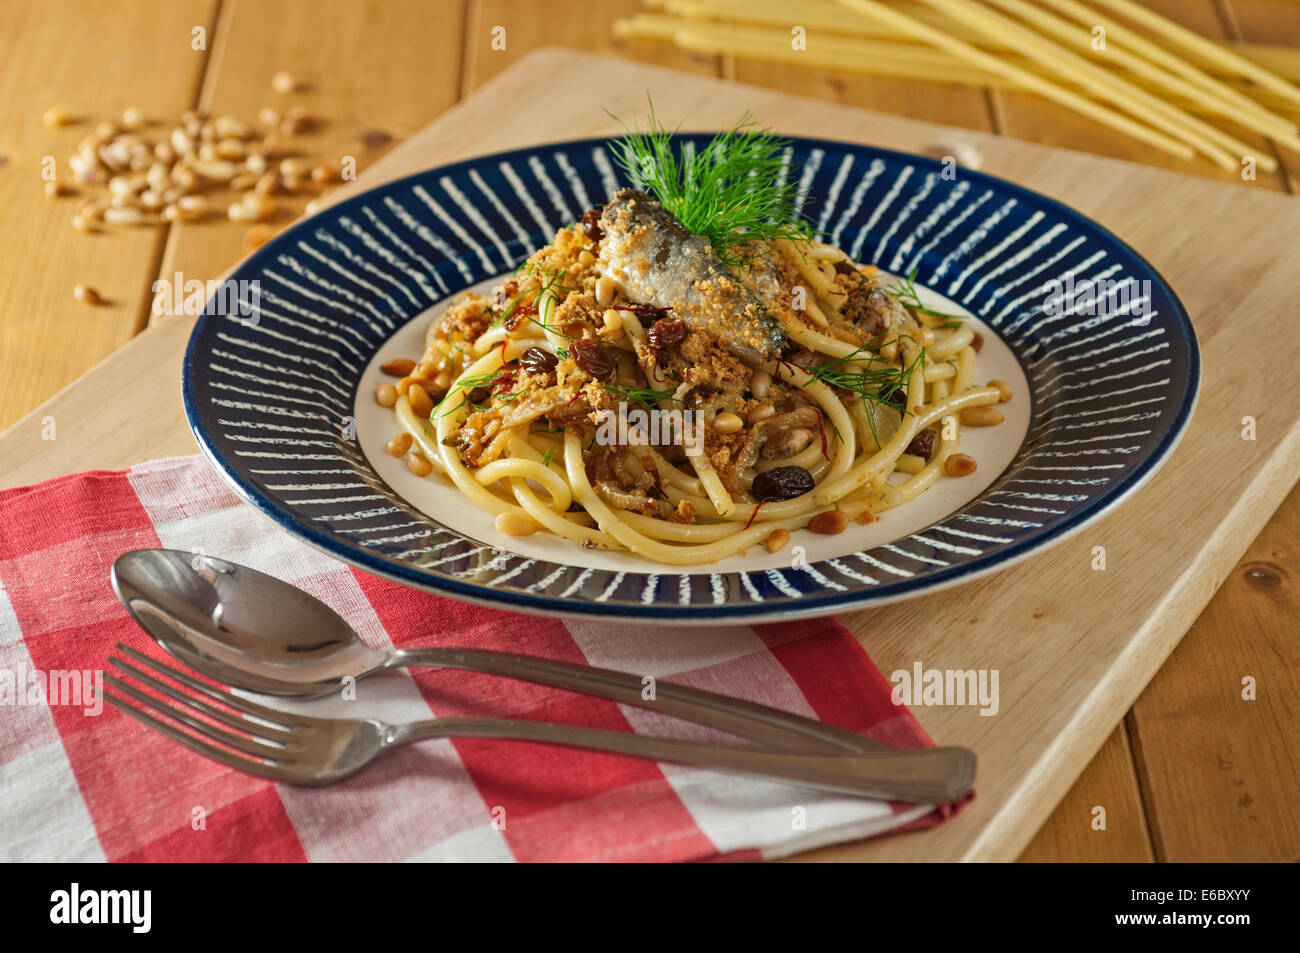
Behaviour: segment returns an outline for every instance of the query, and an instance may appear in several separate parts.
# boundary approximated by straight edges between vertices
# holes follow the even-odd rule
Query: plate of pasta
[[[645,620],[727,622],[824,613],[921,594],[994,571],[1074,533],[1136,489],[1171,451],[1193,410],[1200,375],[1196,340],[1181,304],[1153,268],[1117,238],[1075,211],[999,179],[925,158],[844,143],[781,138],[746,120],[721,134],[670,134],[651,120],[646,131],[507,152],[428,171],[354,197],[279,235],[231,276],[260,290],[250,314],[219,314],[216,297],[194,328],[183,371],[186,412],[203,451],[240,494],[291,532],[359,568],[448,595],[523,611]]]

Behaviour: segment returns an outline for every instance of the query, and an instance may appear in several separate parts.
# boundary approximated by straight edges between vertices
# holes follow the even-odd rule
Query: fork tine
[[[224,704],[270,722],[283,730],[291,730],[298,727],[304,727],[314,719],[304,716],[292,716],[247,700],[225,690],[201,681],[174,667],[119,642],[115,646],[126,655]]]
[[[295,739],[294,733],[265,725],[226,711],[199,698],[195,698],[186,694],[179,689],[151,675],[122,659],[110,657],[109,662],[129,672],[137,679],[181,703],[206,714],[234,728],[257,735],[264,736],[266,740],[290,745]]]
[[[190,727],[197,732],[209,738],[213,738],[250,755],[275,762],[283,762],[287,753],[283,748],[272,747],[231,733],[194,717],[138,690],[113,674],[105,672],[104,679],[138,702]]]
[[[287,772],[272,765],[250,759],[210,744],[175,727],[132,705],[105,687],[102,695],[106,702],[125,714],[155,729],[177,742],[203,755],[235,769],[276,780],[288,780]]]

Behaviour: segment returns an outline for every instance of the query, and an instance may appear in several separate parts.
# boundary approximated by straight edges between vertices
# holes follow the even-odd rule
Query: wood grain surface
[[[96,118],[136,104],[161,117],[198,104],[245,114],[285,98],[317,110],[326,120],[311,148],[327,155],[357,154],[368,183],[406,171],[396,149],[384,160],[360,148],[364,132],[381,128],[401,138],[542,46],[580,46],[670,67],[975,130],[1009,134],[1159,165],[1173,165],[1030,97],[929,83],[837,76],[823,71],[693,55],[654,45],[627,46],[611,39],[612,20],[640,9],[633,1],[568,3],[561,18],[550,4],[500,0],[355,4],[346,0],[132,4],[134,16],[88,3],[61,0],[27,8],[7,4],[0,16],[0,219],[9,243],[40,251],[36,261],[9,254],[0,263],[0,426],[15,421],[144,326],[155,275],[215,276],[243,254],[242,229],[224,224],[84,238],[66,224],[75,206],[43,197],[36,169],[43,154],[64,158],[84,131],[44,129],[39,114],[56,101]],[[1048,783],[1024,782],[1030,808],[1008,805],[955,824],[985,827],[984,838],[896,837],[877,846],[832,848],[825,857],[1015,856],[1054,802],[1061,802],[1025,852],[1024,860],[1297,859],[1300,855],[1297,802],[1295,605],[1291,577],[1300,567],[1292,540],[1300,522],[1300,494],[1293,494],[1068,794],[1069,781],[1118,720],[1117,698],[1136,698],[1142,684],[1106,686],[1110,721],[1085,733],[1086,741],[1048,753],[1075,766]],[[111,363],[0,438],[4,486],[90,466],[113,466],[194,449],[180,417],[174,366],[188,329],[186,319],[164,319]],[[1226,533],[1158,577],[1174,584],[1160,624],[1166,653],[1295,476],[1252,482]],[[1300,6],[1287,0],[1164,0],[1149,4],[1210,35],[1300,46]],[[518,110],[505,106],[492,122],[419,147],[426,163],[505,147],[494,126]],[[856,619],[880,665],[888,671],[891,657],[938,649],[879,631],[914,623],[905,615]],[[534,141],[608,129],[554,95],[545,98]],[[1215,262],[1214,267],[1245,286],[1286,265],[1285,257]],[[1039,623],[1079,622],[1077,683],[1093,671],[1085,620],[1062,620],[1064,605],[1049,605]],[[548,79],[598,86],[578,55],[547,60]],[[71,300],[71,285],[88,279],[108,288],[111,308],[89,310]],[[1282,152],[1283,173],[1235,189],[1242,196],[1288,187],[1297,157]],[[305,79],[304,89],[286,98],[270,92],[269,75],[286,68]],[[952,141],[955,133],[937,128],[911,134],[916,149]],[[945,741],[955,741],[949,718],[922,711],[922,721]],[[874,125],[838,135],[880,142],[898,131]],[[208,52],[190,50],[190,30],[203,23],[210,29]],[[1295,409],[1260,413],[1278,429],[1294,425]],[[1293,461],[1296,448],[1274,432],[1270,452]],[[1257,701],[1242,701],[1239,681],[1248,674],[1258,681]],[[1154,672],[1162,655],[1132,651],[1141,669]],[[1009,621],[995,612],[976,616],[969,626],[1003,625]],[[1282,317],[1278,302],[1254,298],[1249,307]],[[40,441],[41,423],[53,415],[59,439]],[[490,30],[506,27],[507,50],[491,49]],[[1016,178],[988,146],[988,170]],[[1095,807],[1107,807],[1107,830],[1093,830]],[[1011,660],[1023,672],[1036,671],[1029,651]],[[763,114],[785,131],[801,131],[786,116]],[[1239,483],[1252,464],[1236,445]],[[1241,417],[1247,390],[1222,415]],[[1196,175],[1222,176],[1209,165],[1187,168]],[[1172,251],[1191,255],[1198,243],[1190,238]],[[704,93],[699,126],[715,104]],[[1269,214],[1242,213],[1263,229]],[[1197,226],[1218,222],[1198,207]],[[730,101],[758,111],[755,96]],[[1229,386],[1249,386],[1245,369]],[[1020,639],[1041,638],[1032,624]],[[146,48],[151,68],[136,68]],[[735,118],[719,110],[715,125]]]

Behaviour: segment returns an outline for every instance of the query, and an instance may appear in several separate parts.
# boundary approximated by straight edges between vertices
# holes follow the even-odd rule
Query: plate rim
[[[786,603],[671,604],[624,606],[493,588],[476,582],[426,575],[420,568],[393,561],[327,535],[305,523],[284,504],[254,486],[224,460],[207,433],[194,390],[198,340],[210,321],[221,320],[205,306],[191,329],[182,363],[182,401],[188,425],[202,454],[237,495],[277,525],[314,548],[353,567],[406,586],[482,606],[551,617],[714,625],[807,618],[880,606],[951,588],[990,575],[1061,544],[1129,500],[1168,460],[1190,426],[1201,393],[1202,365],[1199,340],[1187,309],[1168,281],[1146,257],[1101,223],[1067,203],[990,173],[962,168],[962,175],[1007,190],[1076,221],[1121,249],[1141,265],[1172,304],[1171,322],[1181,330],[1187,347],[1187,375],[1178,383],[1183,389],[1171,423],[1148,454],[1097,497],[1090,500],[1059,524],[984,557],[914,578],[894,582],[885,594],[873,587],[821,595],[807,595]],[[563,150],[608,145],[609,135],[552,141],[476,156],[429,167],[369,188],[328,207],[322,212],[338,214],[436,174],[447,176],[473,166]],[[872,154],[934,169],[943,167],[940,159],[865,143],[777,133],[793,145]],[[231,274],[260,258],[272,256],[318,216],[295,222],[233,268]],[[674,131],[675,138],[714,135],[716,130]],[[681,575],[664,566],[663,575]]]

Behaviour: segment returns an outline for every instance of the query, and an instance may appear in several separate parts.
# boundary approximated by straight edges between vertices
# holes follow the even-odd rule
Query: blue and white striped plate
[[[916,282],[964,308],[998,338],[980,356],[1001,354],[1028,386],[1021,427],[999,460],[977,495],[891,537],[888,520],[834,537],[838,551],[814,550],[796,565],[767,562],[679,570],[647,564],[631,554],[597,554],[574,546],[530,555],[524,542],[463,531],[462,507],[427,515],[378,472],[389,464],[367,458],[356,433],[375,386],[371,365],[394,338],[422,339],[425,312],[466,289],[506,272],[623,183],[603,140],[584,140],[497,154],[426,171],[356,196],[279,235],[236,270],[234,294],[213,296],[193,331],[182,372],[186,414],[202,450],[242,496],[292,534],[364,570],[457,598],[528,612],[692,623],[773,619],[826,613],[918,595],[1000,569],[1073,534],[1133,492],[1169,455],[1190,419],[1199,386],[1199,353],[1182,304],[1152,267],[1117,237],[1068,207],[1007,182],[925,158],[846,143],[795,139],[788,166],[798,178],[805,213],[833,243],[898,275],[917,271]],[[708,135],[678,137],[698,148]]]

